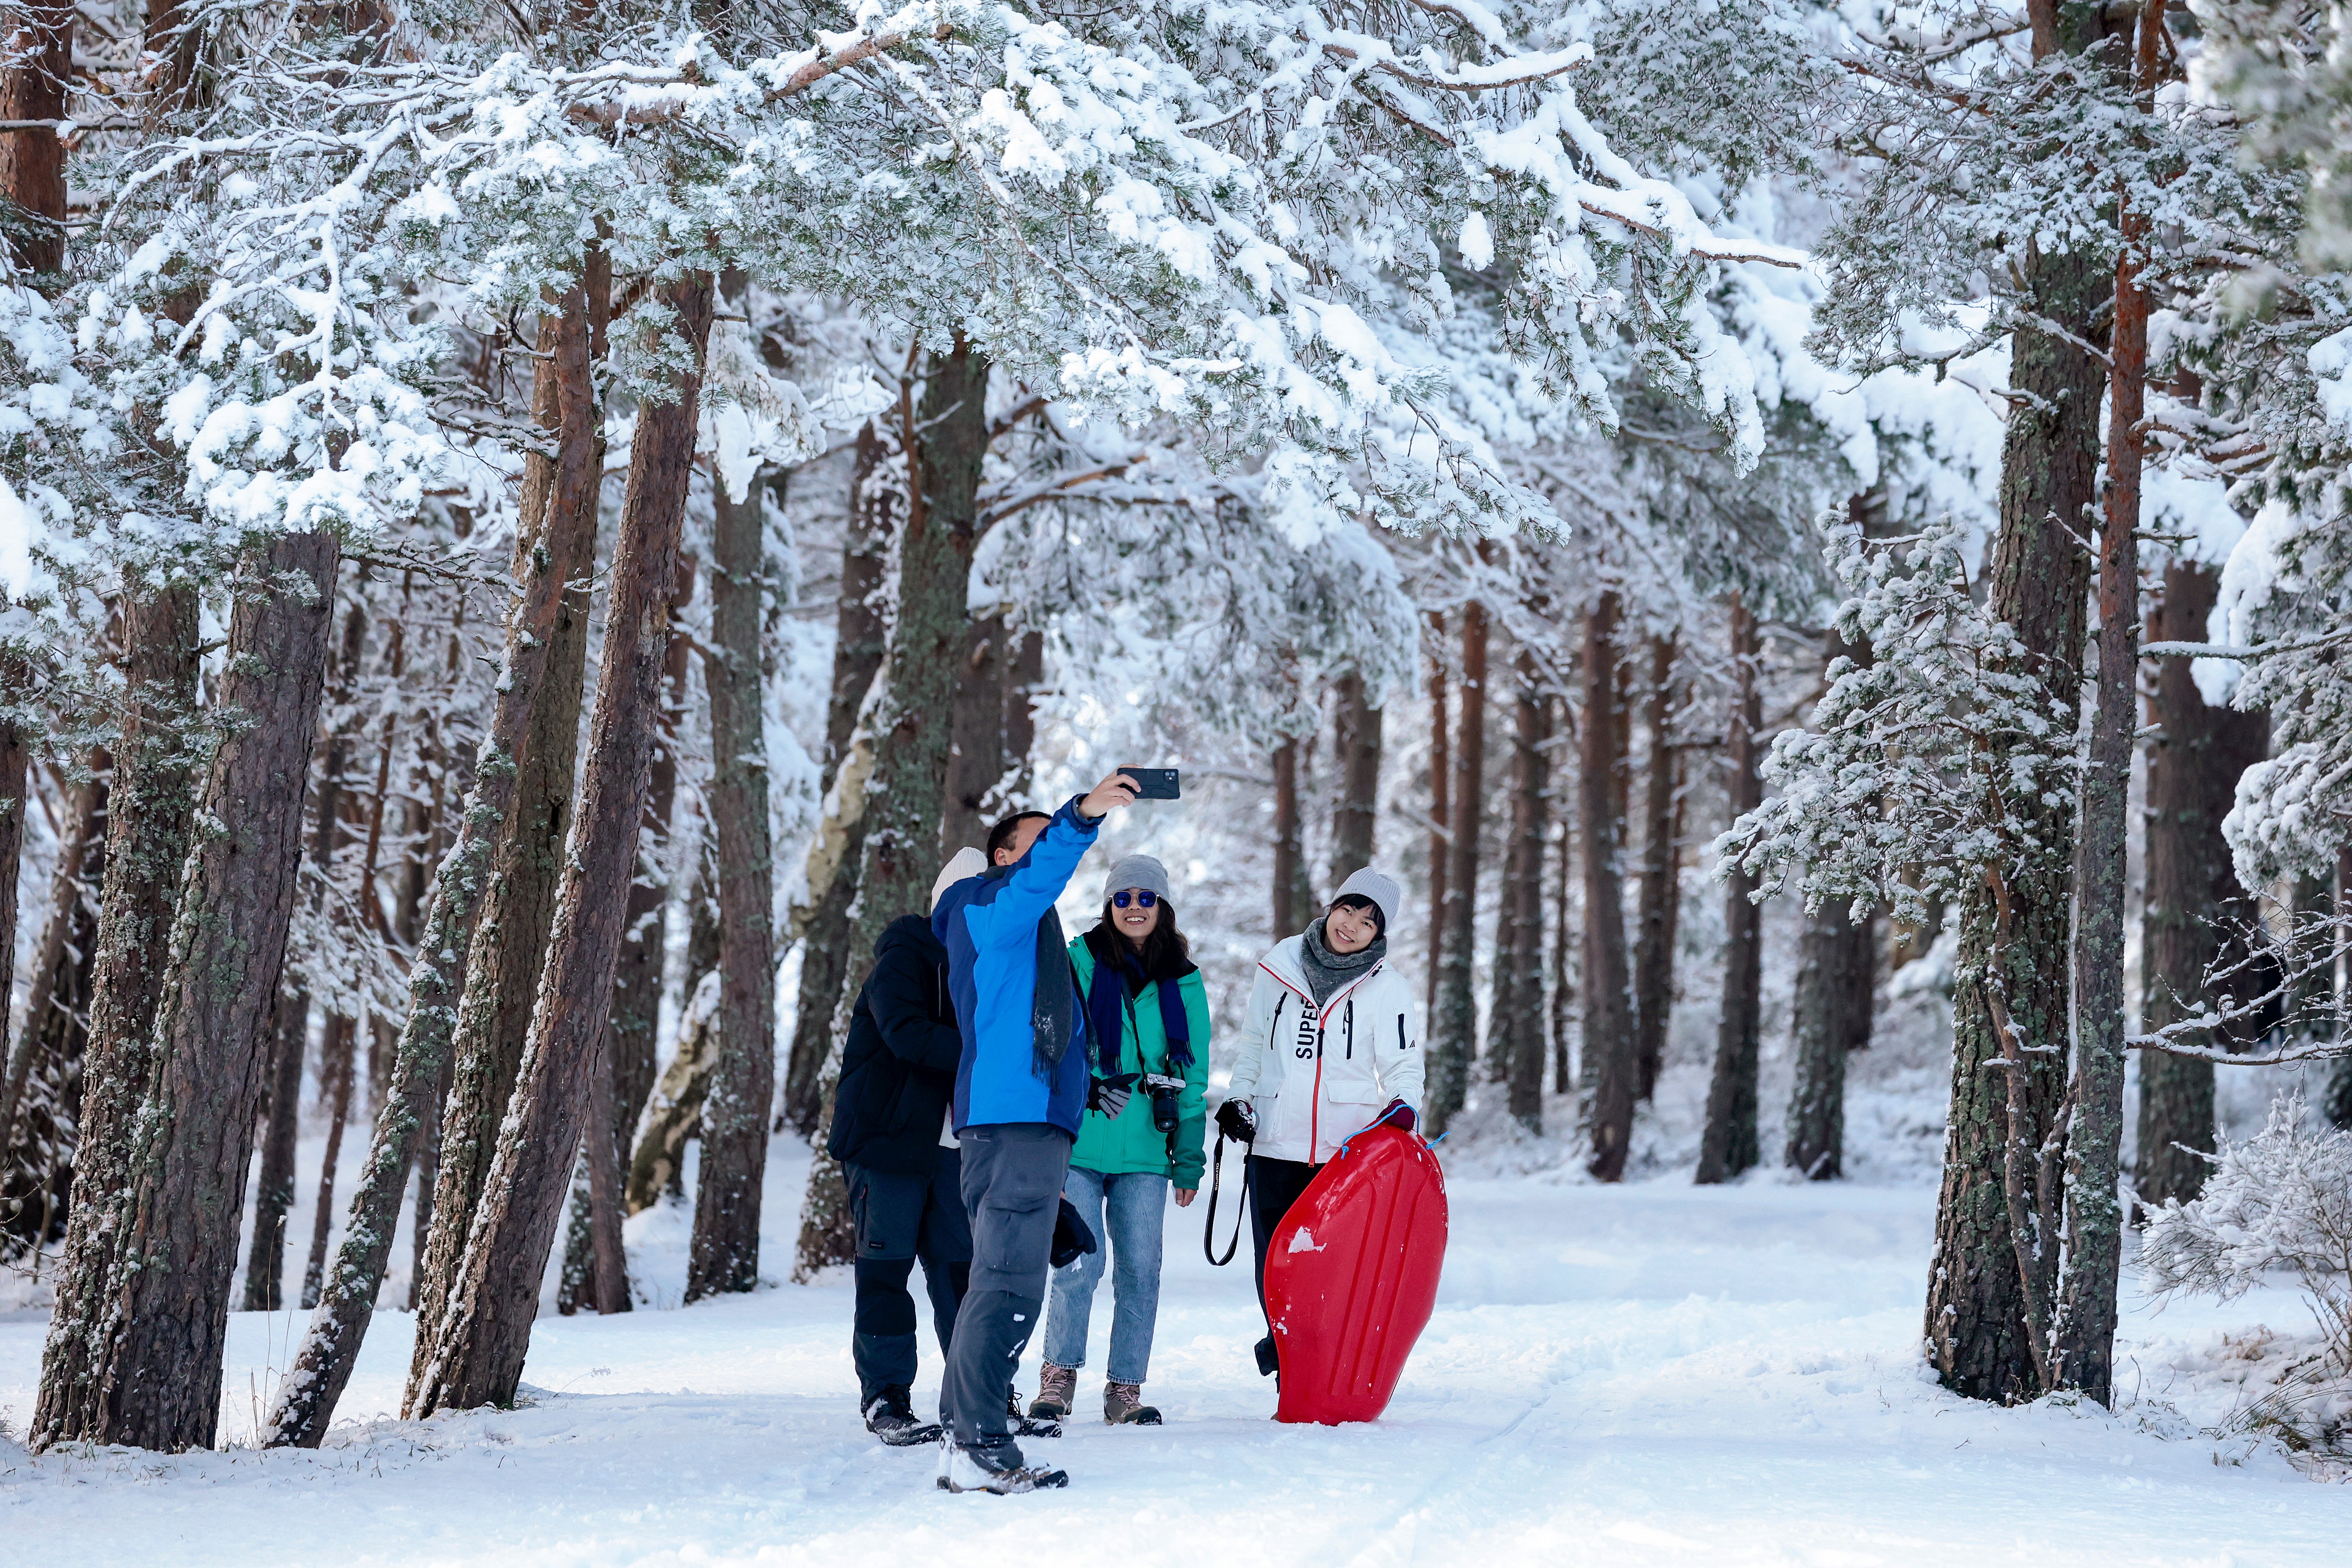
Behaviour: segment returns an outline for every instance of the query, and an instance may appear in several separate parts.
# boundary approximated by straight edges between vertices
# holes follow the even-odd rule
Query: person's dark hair
[[[1376,935],[1385,936],[1385,919],[1375,901],[1360,895],[1349,895],[1333,900],[1329,908],[1370,911],[1373,921]]]
[[[1189,952],[1189,942],[1178,928],[1172,903],[1163,899],[1158,903],[1161,914],[1153,930],[1146,938],[1139,956],[1145,977],[1155,980],[1181,975],[1194,967]],[[1087,937],[1098,960],[1109,959],[1129,946],[1126,937],[1115,928],[1113,905],[1106,899],[1098,924]]]
[[[998,851],[1008,847],[1014,832],[1021,823],[1031,819],[1051,821],[1049,814],[1034,811],[1022,811],[1013,814],[1001,820],[990,829],[986,841],[986,855],[992,866],[995,865]]]

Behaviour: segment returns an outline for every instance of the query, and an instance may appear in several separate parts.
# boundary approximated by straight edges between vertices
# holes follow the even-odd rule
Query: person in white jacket
[[[1349,1137],[1379,1120],[1413,1128],[1423,1103],[1424,1070],[1421,1018],[1411,982],[1386,960],[1387,932],[1402,900],[1397,881],[1368,867],[1349,878],[1327,910],[1303,931],[1276,944],[1260,962],[1219,1126],[1251,1145],[1246,1162],[1259,1294],[1263,1310],[1265,1256],[1273,1231],[1317,1173]],[[1275,1344],[1270,1331],[1256,1348],[1261,1374],[1276,1371]]]

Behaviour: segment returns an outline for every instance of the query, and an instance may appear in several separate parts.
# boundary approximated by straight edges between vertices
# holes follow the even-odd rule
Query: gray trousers
[[[1041,1122],[971,1127],[961,1132],[961,1194],[971,1224],[972,1257],[968,1290],[958,1313],[942,1385],[942,1415],[960,1447],[996,1448],[1013,1444],[1005,1402],[1013,1373],[1042,1314],[1059,1198],[1074,1141],[1058,1127]]]

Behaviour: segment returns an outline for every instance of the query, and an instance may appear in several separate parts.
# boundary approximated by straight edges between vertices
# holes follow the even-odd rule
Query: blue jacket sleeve
[[[1101,821],[1087,822],[1077,811],[1082,796],[1074,796],[1056,812],[1029,850],[1003,878],[987,884],[969,907],[965,921],[975,943],[994,946],[1032,942],[1037,923],[1058,900],[1086,853],[1094,845]]]

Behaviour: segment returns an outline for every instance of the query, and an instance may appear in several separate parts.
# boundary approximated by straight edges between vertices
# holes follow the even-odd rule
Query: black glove
[[[1098,1111],[1108,1117],[1116,1118],[1123,1111],[1132,1094],[1131,1087],[1138,1075],[1134,1073],[1127,1073],[1109,1078],[1091,1078],[1086,1103],[1087,1110]]]
[[[1076,1208],[1065,1196],[1060,1201],[1053,1238],[1050,1258],[1053,1267],[1058,1268],[1067,1266],[1081,1256],[1096,1252],[1098,1247],[1096,1238]]]
[[[1229,1100],[1222,1103],[1216,1115],[1216,1124],[1221,1135],[1244,1144],[1254,1143],[1256,1123],[1253,1109],[1247,1100]]]

